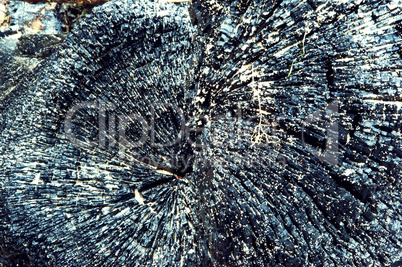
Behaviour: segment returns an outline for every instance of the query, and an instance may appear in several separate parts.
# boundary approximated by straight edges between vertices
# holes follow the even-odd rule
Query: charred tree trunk
[[[402,262],[401,199],[401,53],[401,3],[397,1],[312,1],[194,1],[190,6],[138,1],[111,1],[96,8],[78,24],[53,54],[41,63],[37,76],[22,83],[2,100],[3,109],[0,124],[1,237],[7,245],[0,257],[3,264],[11,264],[18,259],[28,265],[75,266],[139,266],[333,266],[398,265]]]

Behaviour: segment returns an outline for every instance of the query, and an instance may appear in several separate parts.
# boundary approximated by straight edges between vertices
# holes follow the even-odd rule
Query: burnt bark
[[[315,1],[193,1],[192,6],[134,1],[112,1],[96,8],[78,24],[52,55],[43,62],[37,74],[29,83],[24,82],[1,102],[9,108],[1,110],[0,129],[0,182],[1,188],[0,231],[11,251],[27,265],[81,266],[101,265],[157,266],[335,266],[398,265],[401,260],[401,118],[401,8],[397,1]],[[1,262],[12,264],[9,258],[0,255]]]

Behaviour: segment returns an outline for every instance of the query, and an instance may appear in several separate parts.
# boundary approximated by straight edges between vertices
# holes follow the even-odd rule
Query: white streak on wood
[[[136,187],[134,194],[135,199],[139,202],[139,204],[143,205],[144,203],[144,199],[143,197],[137,188]]]
[[[169,175],[173,176],[174,174],[168,171],[159,169],[157,170],[155,171],[161,174],[168,175]]]
[[[40,173],[37,173],[35,176],[34,180],[30,183],[32,184],[35,185],[38,185],[40,180]]]

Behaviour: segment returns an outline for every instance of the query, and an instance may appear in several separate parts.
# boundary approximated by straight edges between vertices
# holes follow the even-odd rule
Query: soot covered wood
[[[396,1],[261,1],[193,1],[187,14],[188,6],[138,1],[112,1],[96,8],[77,25],[53,55],[43,62],[37,76],[23,83],[1,102],[9,108],[3,109],[0,124],[1,233],[28,265],[80,266],[104,265],[155,266],[298,266],[311,265],[322,266],[397,265],[401,260],[401,117],[401,9]],[[12,257],[3,256],[2,261],[7,265]]]

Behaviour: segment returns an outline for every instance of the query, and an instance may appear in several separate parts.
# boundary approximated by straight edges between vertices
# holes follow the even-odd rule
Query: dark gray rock
[[[194,1],[187,17],[185,7],[138,1],[113,1],[97,8],[78,24],[54,54],[49,57],[29,84],[20,84],[14,94],[2,100],[9,108],[3,109],[0,124],[0,177],[2,204],[0,211],[1,233],[28,265],[83,266],[101,265],[158,266],[338,266],[399,265],[402,256],[401,209],[401,80],[400,75],[401,9],[396,2],[378,1],[351,3],[343,1]],[[3,255],[2,262],[11,262]]]

